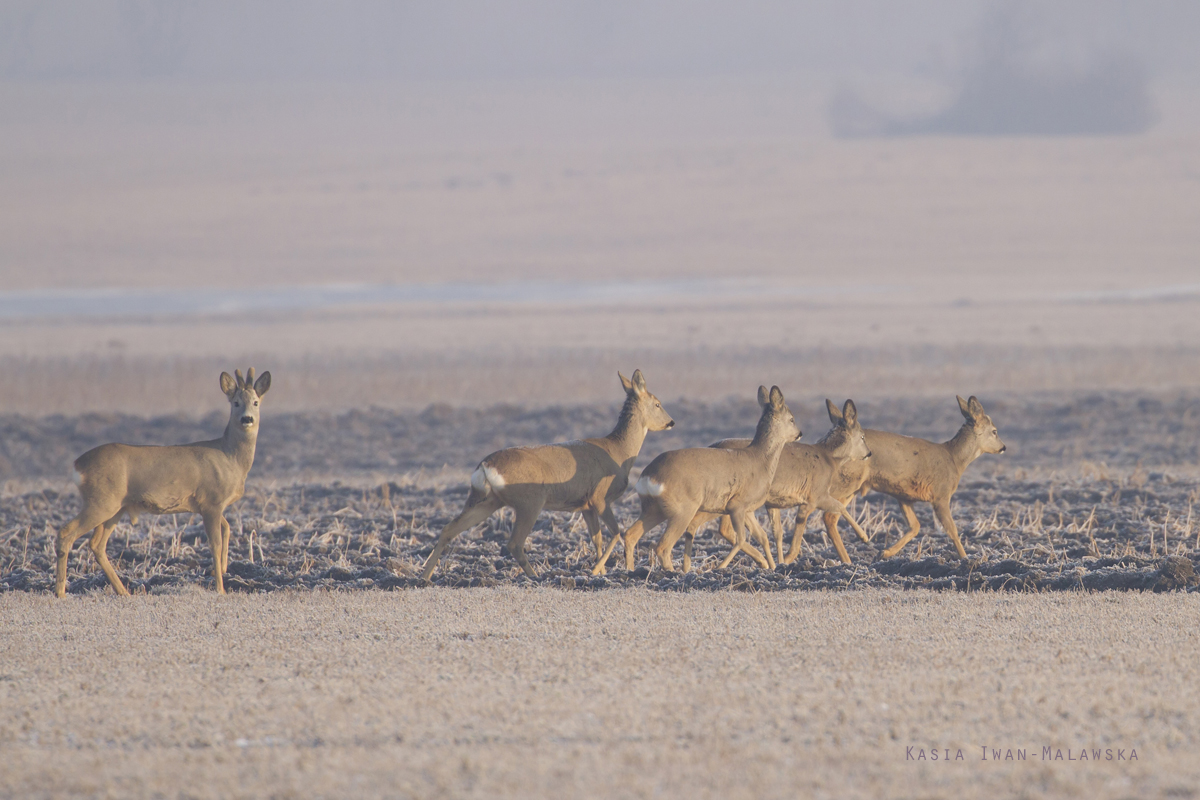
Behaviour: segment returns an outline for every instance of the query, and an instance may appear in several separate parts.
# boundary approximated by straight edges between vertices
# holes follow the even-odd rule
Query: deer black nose
[[[245,415],[241,417],[241,424],[245,425],[249,425],[254,422],[254,418],[249,415]]]
[[[1005,453],[1007,449],[1006,445],[1004,445],[1000,448],[999,452],[1001,453]]]
[[[673,428],[676,424],[674,420],[671,420],[667,425],[667,429]]]
[[[868,452],[865,457],[866,458],[871,458],[873,454],[871,451],[868,451]]]

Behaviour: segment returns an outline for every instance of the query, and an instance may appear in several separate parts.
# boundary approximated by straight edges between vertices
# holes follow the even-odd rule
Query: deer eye
[[[259,403],[258,401],[255,401],[254,404],[255,407],[258,407]]]

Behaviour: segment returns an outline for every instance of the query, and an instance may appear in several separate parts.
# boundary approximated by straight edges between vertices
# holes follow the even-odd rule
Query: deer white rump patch
[[[76,486],[81,486],[82,484],[83,478],[82,474],[78,470],[73,468],[72,471],[72,479]]]
[[[662,495],[665,489],[665,485],[652,479],[647,476],[642,476],[635,485],[635,490],[639,496],[650,496],[657,497]]]
[[[472,473],[471,480],[472,486],[478,491],[486,493],[492,490],[502,489],[506,484],[506,482],[502,475],[493,467],[487,464],[482,464]]]

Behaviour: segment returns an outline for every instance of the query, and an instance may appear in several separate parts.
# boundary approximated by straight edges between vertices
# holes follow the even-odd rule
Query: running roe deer
[[[783,449],[764,507],[768,509],[774,531],[779,563],[793,563],[800,554],[806,519],[818,508],[836,517],[844,517],[865,543],[868,537],[832,490],[838,490],[837,477],[845,463],[865,464],[872,454],[858,420],[855,404],[848,399],[840,413],[830,401],[825,400],[834,427],[816,444],[787,443]],[[783,528],[780,516],[781,509],[798,507],[791,546],[786,556],[783,551]],[[690,524],[685,535],[684,572],[689,570],[693,534],[716,515],[701,513]],[[709,446],[716,448],[735,449],[747,447],[749,439],[726,439]],[[831,537],[842,563],[851,563],[836,527]],[[721,536],[737,545],[727,515],[720,522]],[[748,521],[760,540],[766,539],[766,534],[752,516]]]
[[[190,512],[201,514],[211,547],[216,591],[224,595],[223,574],[227,565],[230,529],[223,512],[229,504],[241,498],[247,475],[253,462],[259,425],[259,401],[272,384],[269,371],[255,380],[253,368],[248,369],[246,379],[235,369],[236,380],[224,371],[220,376],[220,386],[231,404],[231,414],[222,439],[172,446],[138,446],[116,443],[104,444],[81,455],[74,463],[84,507],[77,516],[60,530],[57,539],[56,594],[65,596],[69,550],[77,538],[91,531],[90,548],[113,588],[120,596],[129,594],[106,555],[106,543],[121,515],[127,513],[136,525],[138,513],[163,514]]]
[[[997,428],[976,397],[972,395],[968,401],[957,395],[957,401],[965,423],[951,440],[941,443],[870,429],[865,430],[866,441],[873,454],[868,467],[860,473],[858,486],[853,486],[855,476],[848,469],[843,486],[848,490],[847,499],[857,491],[864,495],[871,490],[890,495],[898,501],[910,530],[891,547],[882,552],[882,557],[891,558],[920,533],[920,524],[911,505],[916,502],[927,502],[932,505],[936,518],[953,543],[960,558],[967,557],[950,511],[950,501],[966,468],[982,454],[1000,454],[1006,452],[1006,446],[999,437]],[[826,530],[836,530],[837,518],[825,514]]]
[[[618,373],[627,397],[615,428],[607,437],[530,447],[514,447],[495,452],[482,460],[471,476],[471,489],[463,511],[443,529],[423,568],[422,579],[428,581],[450,541],[458,534],[482,522],[503,506],[514,508],[516,520],[507,548],[530,578],[536,576],[524,552],[524,543],[541,511],[581,511],[598,554],[604,549],[601,519],[615,538],[621,533],[611,506],[628,487],[628,477],[648,431],[667,430],[675,424],[654,395],[648,392],[641,370],[635,370],[631,381]]]
[[[769,392],[760,385],[758,397],[762,410],[755,437],[747,447],[736,449],[691,448],[663,452],[646,467],[635,487],[641,501],[641,516],[624,534],[626,568],[633,570],[636,544],[643,534],[666,520],[668,524],[654,552],[665,570],[674,571],[671,550],[698,512],[730,515],[735,535],[734,547],[720,567],[725,567],[740,550],[746,551],[765,569],[768,563],[745,539],[747,519],[767,498],[784,445],[799,438],[801,433],[780,389],[775,385]],[[602,571],[616,543],[614,539],[592,573]]]

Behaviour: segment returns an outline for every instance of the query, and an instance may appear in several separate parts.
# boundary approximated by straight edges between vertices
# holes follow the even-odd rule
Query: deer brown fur
[[[864,464],[871,455],[852,400],[846,400],[842,412],[826,399],[833,426],[820,441],[812,445],[795,442],[786,444],[780,457],[769,494],[764,504],[772,521],[779,563],[792,563],[800,556],[806,519],[817,509],[845,518],[863,541],[868,541],[867,536],[832,490],[842,488],[837,485],[838,473],[846,463]],[[785,557],[783,550],[784,533],[779,511],[794,507],[798,508],[791,546]],[[685,535],[684,570],[689,568],[693,534],[716,515],[700,513],[693,521]],[[727,439],[715,443],[709,447],[732,449],[747,447],[749,439]],[[844,545],[835,527],[832,539],[841,561],[851,563]],[[735,538],[728,516],[722,516],[720,523],[721,535],[734,544]],[[761,542],[768,537],[752,516],[748,522]]]
[[[754,439],[742,449],[689,448],[662,453],[645,468],[635,487],[641,502],[641,516],[624,534],[626,569],[633,569],[636,544],[644,533],[665,521],[667,526],[655,550],[659,562],[665,570],[673,570],[671,550],[698,512],[730,515],[735,535],[734,547],[721,566],[726,566],[739,551],[744,550],[766,569],[768,562],[745,539],[747,519],[766,500],[784,445],[799,438],[801,434],[778,386],[769,390],[759,387],[759,400],[762,411]],[[615,540],[604,553],[593,572],[602,570],[615,545]]]
[[[844,465],[835,483],[841,490],[834,493],[846,501],[857,492],[864,494],[873,490],[892,496],[898,501],[909,527],[908,533],[881,553],[886,558],[894,556],[920,532],[920,524],[912,507],[915,502],[926,502],[932,505],[936,519],[952,541],[960,558],[967,557],[950,510],[950,502],[967,467],[982,454],[1003,454],[1007,448],[999,436],[997,428],[975,395],[966,400],[958,395],[957,402],[965,422],[953,438],[943,444],[873,429],[865,429],[866,442],[872,452],[870,463],[861,466],[851,463]],[[826,513],[824,519],[827,531],[836,531],[837,516]]]
[[[530,447],[517,447],[496,451],[482,460],[471,476],[471,489],[463,511],[442,530],[423,568],[422,579],[429,580],[447,546],[456,535],[483,522],[502,506],[515,510],[515,522],[507,548],[527,575],[535,577],[524,550],[524,543],[541,511],[581,511],[599,557],[604,545],[601,520],[615,538],[622,534],[611,507],[628,486],[628,475],[641,449],[647,432],[673,428],[674,422],[654,395],[648,392],[641,370],[635,370],[631,381],[618,373],[627,398],[614,430],[607,437]]]
[[[203,519],[212,553],[216,592],[224,593],[223,575],[227,565],[230,529],[223,510],[243,495],[246,477],[253,463],[260,420],[259,402],[271,386],[270,372],[264,372],[256,381],[252,367],[244,380],[239,370],[235,378],[221,372],[220,386],[231,404],[230,420],[221,439],[174,446],[138,446],[116,443],[104,444],[85,453],[74,462],[83,503],[82,511],[57,534],[56,594],[65,596],[69,550],[77,538],[90,532],[90,548],[114,590],[120,595],[129,594],[104,552],[110,535],[122,515],[128,513],[135,523],[138,514],[199,513]]]

